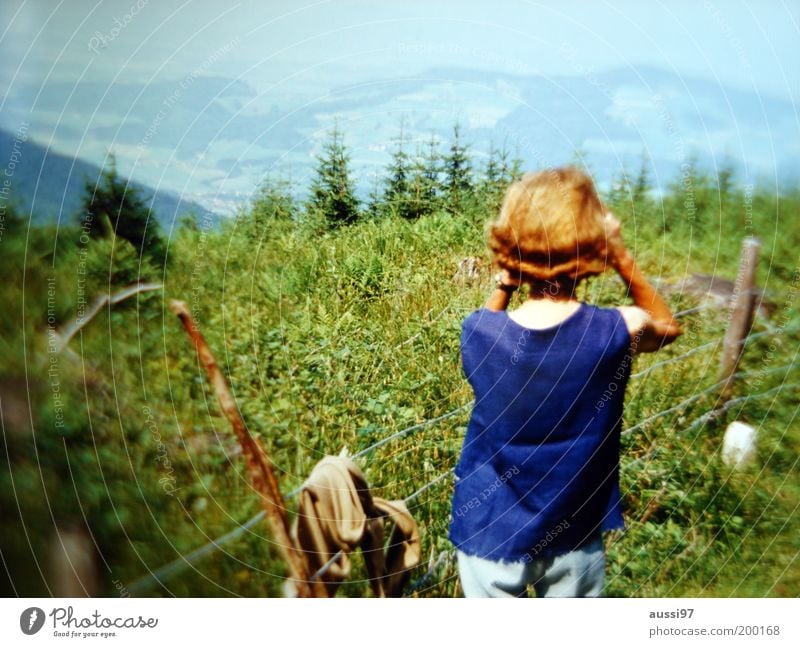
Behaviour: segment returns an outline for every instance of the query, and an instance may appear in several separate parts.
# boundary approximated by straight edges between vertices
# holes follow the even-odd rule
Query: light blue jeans
[[[602,536],[599,537],[577,550],[553,557],[541,557],[528,562],[512,562],[494,561],[457,552],[459,574],[465,597],[527,597],[527,585],[532,585],[538,597],[597,597],[601,596],[604,580],[605,556]]]

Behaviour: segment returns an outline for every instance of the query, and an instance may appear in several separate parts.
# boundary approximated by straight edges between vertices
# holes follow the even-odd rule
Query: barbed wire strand
[[[197,561],[212,553],[247,532],[261,521],[264,517],[263,509],[239,526],[184,555],[178,557],[148,574],[137,579],[127,587],[129,592],[141,592],[156,584],[160,583],[183,570]],[[371,451],[388,443],[395,439],[451,417],[470,406],[472,401],[437,417],[410,426],[379,440],[353,455],[354,459],[362,457]],[[285,495],[286,500],[292,499],[302,491],[302,484]],[[408,500],[418,495],[421,491],[417,490]]]
[[[662,417],[676,412],[717,389],[725,384],[729,380],[725,379],[718,382],[689,397],[675,405],[665,410],[659,412],[651,416],[631,427],[622,431],[621,435],[625,436],[630,434],[637,430],[642,428],[651,422]]]
[[[441,551],[436,557],[429,562],[429,567],[425,574],[424,574],[409,584],[407,590],[408,593],[415,593],[427,587],[434,574],[448,558],[455,554],[455,548],[448,548]]]
[[[446,419],[455,415],[473,404],[469,402],[435,418],[424,421],[394,433],[377,441],[366,448],[361,450],[353,455],[354,459],[360,458],[372,451],[390,442],[395,439]]]
[[[264,518],[264,512],[260,511],[238,527],[186,554],[181,556],[135,581],[127,587],[130,592],[146,590],[150,585],[161,582],[237,538],[259,523]],[[473,404],[469,402],[441,415],[410,426],[377,441],[353,455],[354,459],[359,458],[395,439],[451,417]],[[621,433],[626,436],[656,419],[677,411],[724,384],[725,380],[715,384],[668,409],[652,416]],[[677,362],[718,343],[723,338],[718,338],[675,357],[655,364],[629,377],[634,378],[641,377],[662,366]],[[406,501],[412,499],[452,472],[451,468],[409,496]],[[692,314],[711,306],[706,304],[675,313],[676,318]],[[336,555],[317,572],[311,576],[310,581],[325,573],[336,560]],[[758,333],[747,335],[746,342],[777,332],[774,330],[767,330]],[[727,408],[748,398],[761,397],[764,393],[757,396],[746,396],[729,401]],[[302,490],[302,485],[286,494],[286,499],[291,499]],[[713,410],[704,415],[708,417],[714,414]],[[699,418],[693,425],[700,424]]]
[[[679,318],[700,312],[709,308],[715,307],[717,308],[720,306],[716,303],[712,302],[707,303],[703,304],[680,311],[676,312],[673,316],[675,318]]]
[[[659,412],[623,431],[621,435],[627,435],[641,428],[652,421],[669,414],[677,411],[694,402],[703,396],[722,386],[730,380],[737,380],[757,374],[765,375],[779,371],[793,366],[795,364],[788,364],[783,366],[772,369],[766,371],[752,370],[736,373],[730,377],[719,381],[673,406],[668,409]],[[733,400],[728,402],[734,402]]]
[[[683,431],[688,432],[701,425],[713,418],[727,411],[737,405],[746,403],[750,401],[773,395],[782,390],[791,389],[800,387],[800,383],[784,383],[776,387],[772,388],[767,391],[755,394],[750,394],[732,399],[726,402],[720,407],[711,411],[704,413]]]
[[[636,373],[630,375],[630,379],[640,378],[663,366],[671,364],[682,360],[703,350],[719,344],[723,337],[720,337],[712,341],[692,349],[680,355],[656,363]]]
[[[157,583],[161,583],[165,580],[178,573],[191,564],[219,549],[225,544],[237,538],[258,524],[265,517],[265,511],[261,511],[236,528],[192,551],[179,557],[146,575],[139,578],[126,587],[130,593],[142,592]]]
[[[757,393],[739,397],[728,401],[720,407],[704,413],[699,416],[695,419],[686,427],[681,432],[687,433],[708,420],[728,410],[737,404],[751,400],[763,398],[776,392],[783,389],[800,387],[800,383],[784,384],[764,392]],[[634,465],[646,459],[650,458],[652,450],[645,454],[621,465],[623,469],[629,469]],[[787,365],[766,371],[762,374],[772,373],[795,366],[795,364],[787,364]],[[747,372],[739,375],[743,376],[754,372]]]

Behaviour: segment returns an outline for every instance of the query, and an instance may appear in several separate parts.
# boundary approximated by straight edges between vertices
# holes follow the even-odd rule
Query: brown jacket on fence
[[[311,576],[340,551],[342,552],[319,578],[325,585],[328,595],[332,597],[340,584],[350,572],[350,560],[347,554],[360,547],[364,556],[373,592],[376,597],[399,596],[408,580],[412,569],[420,562],[421,548],[417,525],[403,501],[388,501],[371,495],[363,473],[351,459],[343,456],[327,456],[316,465],[302,487],[297,519],[292,530],[294,542],[305,554]],[[384,522],[387,518],[395,523],[387,546],[384,550]]]

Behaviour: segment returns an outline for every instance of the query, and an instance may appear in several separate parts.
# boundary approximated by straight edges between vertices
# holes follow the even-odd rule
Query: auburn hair
[[[554,280],[575,283],[585,277],[602,273],[606,268],[606,238],[604,222],[605,210],[591,179],[585,172],[575,167],[569,166],[527,174],[511,184],[506,192],[499,215],[488,226],[488,244],[494,255],[495,264],[523,282]]]

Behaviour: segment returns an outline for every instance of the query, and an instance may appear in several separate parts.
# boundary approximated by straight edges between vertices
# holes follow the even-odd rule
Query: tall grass
[[[284,493],[299,485],[320,457],[346,449],[354,453],[396,430],[454,409],[472,398],[459,364],[458,344],[461,319],[484,301],[492,283],[482,234],[487,212],[476,205],[459,215],[441,210],[413,222],[390,216],[331,231],[285,219],[265,217],[258,204],[218,231],[182,228],[169,244],[170,263],[165,273],[134,261],[128,251],[91,247],[89,290],[109,290],[108,272],[121,272],[118,284],[140,275],[165,280],[163,295],[144,296],[101,313],[57,360],[66,424],[59,428],[47,371],[47,277],[57,277],[55,320],[66,322],[76,311],[80,244],[63,233],[53,255],[53,231],[37,230],[32,239],[11,230],[1,244],[14,272],[2,286],[5,311],[3,403],[19,392],[33,413],[3,427],[10,464],[1,472],[4,519],[2,549],[16,592],[27,595],[46,593],[47,568],[35,569],[33,555],[44,556],[54,525],[88,525],[100,550],[100,569],[107,593],[242,523],[260,509],[234,442],[180,326],[164,306],[168,297],[186,300],[228,377],[248,426],[263,442],[279,470]],[[685,431],[697,417],[718,404],[713,393],[623,439],[622,477],[628,529],[608,536],[607,595],[793,595],[800,587],[797,457],[800,453],[796,390],[737,406],[725,418]],[[797,194],[777,196],[757,188],[749,198],[734,188],[721,198],[710,180],[694,217],[687,220],[679,187],[662,198],[608,199],[623,222],[626,239],[647,273],[668,283],[692,271],[734,278],[744,225],[740,205],[752,203],[751,229],[763,238],[759,277],[781,309],[771,325],[794,321],[799,235],[787,220],[800,204]],[[284,569],[265,527],[259,526],[150,592],[154,595],[280,595]],[[468,412],[394,441],[360,460],[377,495],[403,499],[457,462]],[[629,385],[625,418],[627,428],[715,383],[719,350],[710,349],[659,369]],[[799,380],[796,358],[798,328],[793,322],[747,346],[741,370],[786,368],[761,375],[754,393]],[[412,501],[411,510],[421,527],[424,562],[451,549],[446,537],[451,483],[447,478]],[[720,463],[719,450],[724,421],[737,417],[759,426],[760,452],[756,464],[742,472],[731,472]],[[637,359],[634,372],[722,336],[727,313],[708,309],[686,321],[687,333],[665,352]],[[448,557],[414,595],[449,596],[460,594],[453,561]],[[585,299],[608,306],[624,302],[623,286],[608,273],[582,288]],[[472,284],[452,278],[460,258],[483,257],[486,269]],[[341,595],[369,595],[359,559]],[[696,305],[690,296],[670,296],[675,308]],[[742,381],[737,396],[748,392],[748,381]]]

